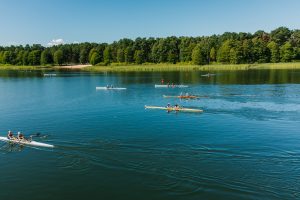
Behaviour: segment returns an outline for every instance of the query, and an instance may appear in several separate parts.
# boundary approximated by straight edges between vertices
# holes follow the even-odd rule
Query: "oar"
[[[30,137],[38,137],[42,134],[40,132],[36,132],[38,133],[35,133],[29,136]]]
[[[30,140],[31,142],[32,140],[32,138],[35,137],[40,137],[41,133],[37,132],[38,133],[35,133],[29,136]]]

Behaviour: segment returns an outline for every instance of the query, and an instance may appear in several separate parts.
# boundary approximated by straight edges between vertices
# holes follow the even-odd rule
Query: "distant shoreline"
[[[111,65],[107,66],[93,66],[88,64],[84,65],[77,65],[55,66],[24,66],[4,65],[0,66],[0,70],[28,71],[69,71],[102,72],[138,72],[143,71],[147,72],[156,71],[217,71],[222,70],[226,71],[235,70],[263,70],[270,69],[274,70],[279,69],[300,69],[300,62],[294,62],[290,63],[272,63],[250,64],[219,64],[203,65],[181,64],[152,64],[134,65],[130,65],[115,63]]]

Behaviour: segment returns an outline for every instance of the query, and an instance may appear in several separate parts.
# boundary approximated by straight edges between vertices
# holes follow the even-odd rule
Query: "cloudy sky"
[[[0,33],[0,45],[5,45],[32,44],[36,43],[44,45],[79,42],[111,42],[125,37],[129,38],[144,37],[189,36],[198,36],[216,34],[220,34],[227,31],[242,32],[254,32],[258,30],[270,31],[280,26],[285,26],[291,29],[300,29],[300,0],[294,0],[187,0],[71,0],[0,0],[0,16],[1,20]]]

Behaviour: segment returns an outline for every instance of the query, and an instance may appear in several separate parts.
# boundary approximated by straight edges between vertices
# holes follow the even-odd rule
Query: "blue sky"
[[[182,36],[197,36],[217,34],[221,34],[226,31],[235,32],[254,32],[258,30],[270,31],[280,26],[285,26],[291,29],[300,29],[300,0],[146,0],[28,0],[0,0],[0,45],[21,44],[31,44],[35,43],[46,45],[52,40],[68,43],[75,42],[111,42],[122,38],[151,37]]]

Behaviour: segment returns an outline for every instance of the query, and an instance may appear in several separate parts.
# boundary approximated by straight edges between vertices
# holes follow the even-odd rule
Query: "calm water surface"
[[[0,71],[0,132],[3,137],[9,129],[15,131],[21,130],[26,134],[41,133],[35,140],[56,145],[55,149],[49,149],[15,146],[0,142],[0,200],[67,199],[126,199],[167,200],[186,199],[190,200],[201,199],[217,200],[222,199],[300,199],[300,71],[279,71],[218,72],[215,77],[202,77],[203,72],[129,73],[58,73],[57,77],[43,77],[40,73]],[[145,110],[144,105],[164,106],[168,103],[178,103],[184,106],[204,109],[204,114],[185,113],[167,113],[161,110]],[[155,89],[154,84],[159,83],[161,78],[174,83],[187,84],[191,87],[184,89]],[[162,95],[178,95],[181,91],[209,97],[196,100],[163,99]],[[127,87],[127,91],[96,91],[94,87],[112,84],[122,87]]]

